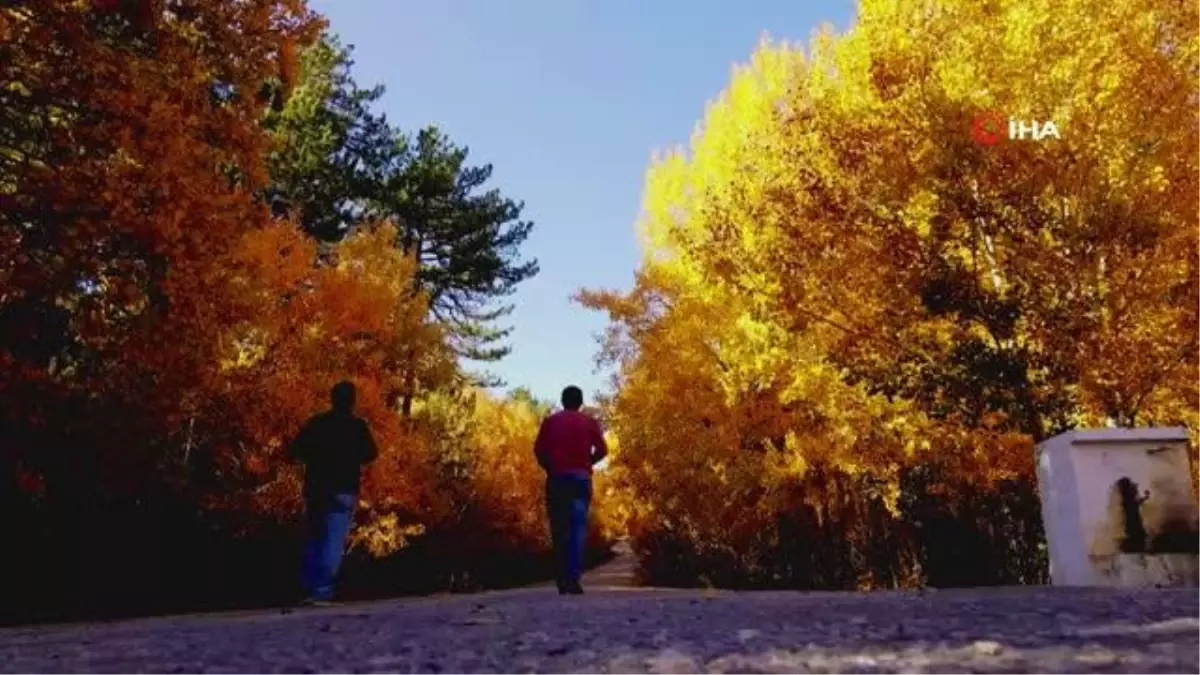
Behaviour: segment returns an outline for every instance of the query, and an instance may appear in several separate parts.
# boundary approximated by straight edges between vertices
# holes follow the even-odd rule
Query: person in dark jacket
[[[307,595],[306,604],[322,604],[332,601],[337,574],[352,521],[360,487],[361,467],[377,459],[378,450],[366,421],[354,414],[356,390],[352,382],[342,381],[331,389],[332,409],[314,416],[307,421],[288,449],[288,456],[305,465],[304,496],[308,527],[308,539],[303,556],[301,578]]]
[[[560,594],[582,594],[581,577],[589,507],[592,494],[592,467],[607,456],[607,447],[600,424],[593,417],[581,411],[584,396],[578,387],[568,386],[561,394],[562,410],[546,418],[539,429],[534,450],[537,460],[547,474],[546,499],[553,545],[556,556],[558,569],[556,585]]]

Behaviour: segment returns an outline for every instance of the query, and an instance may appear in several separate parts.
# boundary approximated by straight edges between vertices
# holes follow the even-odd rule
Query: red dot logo
[[[979,143],[986,145],[993,145],[999,142],[1004,135],[1004,129],[1006,125],[1006,118],[1002,113],[995,111],[982,112],[974,118],[971,130],[972,137]]]

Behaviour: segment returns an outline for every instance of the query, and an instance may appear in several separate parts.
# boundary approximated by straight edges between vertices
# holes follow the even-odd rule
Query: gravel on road
[[[9,672],[424,672],[428,673],[519,672],[1200,672],[1200,607],[1196,589],[1105,589],[1037,587],[858,593],[820,592],[728,592],[592,587],[586,596],[560,596],[545,588],[376,602],[328,608],[143,619],[123,622],[0,629],[0,669]]]

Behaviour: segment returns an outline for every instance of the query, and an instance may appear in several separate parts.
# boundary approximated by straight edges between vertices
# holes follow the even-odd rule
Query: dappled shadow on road
[[[294,603],[301,595],[297,584],[300,547],[297,533],[284,529],[271,536],[244,538],[236,548],[219,539],[207,539],[189,531],[175,538],[159,540],[164,557],[142,559],[137,566],[127,567],[73,550],[43,561],[40,575],[20,565],[11,576],[25,581],[10,588],[0,604],[0,626],[119,620],[189,613],[270,611]],[[350,551],[342,566],[339,597],[354,603],[447,594],[472,594],[486,591],[548,585],[553,577],[553,560],[547,544],[546,551],[484,556],[466,560],[441,548],[418,543],[382,560],[358,549]],[[584,557],[588,569],[597,570],[615,559],[614,547],[594,536]],[[104,533],[120,533],[130,541],[145,537],[138,527],[110,526]],[[71,579],[70,584],[48,585],[49,578]],[[86,569],[90,563],[96,568],[76,575],[67,573]],[[107,576],[97,574],[96,569],[113,573]],[[97,543],[90,549],[106,550]]]

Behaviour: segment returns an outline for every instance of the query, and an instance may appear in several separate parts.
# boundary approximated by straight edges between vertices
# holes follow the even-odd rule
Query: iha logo
[[[1061,139],[1060,133],[1054,121],[1029,121],[1010,118],[996,110],[977,114],[972,123],[971,134],[976,142],[986,145],[995,145],[1004,139],[1020,141],[1040,141],[1050,138]]]

